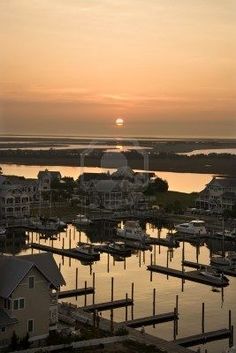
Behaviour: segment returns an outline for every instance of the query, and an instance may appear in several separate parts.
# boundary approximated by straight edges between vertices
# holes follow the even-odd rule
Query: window
[[[29,288],[34,288],[35,284],[34,278],[35,279],[33,276],[30,276],[29,279]]]
[[[35,320],[32,319],[28,320],[27,329],[27,330],[29,333],[33,332],[34,328],[34,321]]]
[[[20,299],[15,299],[13,302],[13,306],[14,310],[24,309],[25,305],[25,301],[24,298],[18,298]]]
[[[1,330],[1,332],[6,332],[6,327],[2,327]]]

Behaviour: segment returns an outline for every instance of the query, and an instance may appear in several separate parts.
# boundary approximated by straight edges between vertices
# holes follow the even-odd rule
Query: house
[[[61,176],[60,172],[56,171],[50,171],[47,169],[44,170],[46,171],[41,171],[39,172],[37,178],[38,176],[39,187],[39,191],[50,191],[51,189],[51,185],[53,181],[60,181],[62,177]]]
[[[10,256],[0,255],[0,271],[1,275],[0,290],[0,346],[4,346],[9,345],[14,331],[20,339],[25,337],[28,333],[30,341],[35,341],[46,338],[51,330],[56,330],[58,321],[58,291],[65,282],[52,255],[48,253],[39,253],[41,254],[18,256]]]
[[[225,210],[231,210],[236,203],[236,177],[214,177],[206,186],[204,190],[200,192],[198,197],[196,200],[196,207],[200,209],[209,210],[220,214]]]

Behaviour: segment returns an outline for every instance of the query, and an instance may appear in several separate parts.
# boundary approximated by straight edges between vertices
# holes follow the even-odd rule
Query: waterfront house
[[[196,200],[196,207],[200,209],[209,210],[220,214],[225,210],[231,210],[236,203],[236,177],[214,177],[206,186],[204,190],[200,192],[198,197]]]
[[[59,171],[50,171],[47,169],[44,170],[46,171],[41,171],[39,172],[37,178],[38,176],[39,187],[39,191],[50,191],[52,183],[56,181],[60,182],[61,178],[61,175]]]
[[[9,345],[13,332],[22,340],[28,333],[30,341],[37,341],[46,338],[51,330],[56,330],[58,321],[58,291],[65,282],[52,255],[48,253],[41,253],[41,254],[18,256],[0,256],[0,271],[1,275],[0,290],[0,346],[4,346]]]

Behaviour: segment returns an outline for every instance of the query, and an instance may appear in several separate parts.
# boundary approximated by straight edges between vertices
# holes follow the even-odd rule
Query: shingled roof
[[[53,257],[51,253],[39,253],[41,254],[18,256],[0,256],[0,297],[8,298],[11,294],[21,282],[30,270],[34,267],[45,277],[47,281],[53,285],[56,288],[62,285],[65,285],[65,282],[61,274]]]

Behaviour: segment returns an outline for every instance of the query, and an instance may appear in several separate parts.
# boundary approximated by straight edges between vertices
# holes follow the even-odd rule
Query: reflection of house
[[[50,191],[52,182],[61,180],[61,176],[60,172],[56,171],[50,171],[46,169],[45,171],[40,171],[38,174],[39,190],[42,191]]]
[[[214,177],[206,186],[206,187],[199,195],[196,201],[196,208],[207,209],[220,213],[224,210],[228,209],[230,210],[236,203],[236,177]]]
[[[58,310],[57,293],[60,287],[65,284],[64,280],[51,254],[47,253],[40,253],[42,254],[19,256],[0,256],[0,271],[1,275],[0,290],[0,346],[9,344],[14,330],[18,337],[23,338],[29,333],[30,341],[40,340],[48,336],[50,330],[56,329],[58,320]]]
[[[86,173],[80,177],[80,193],[83,194],[89,204],[94,204],[101,207],[112,209],[124,208],[138,205],[144,202],[143,192],[146,186],[150,181],[151,175],[143,173],[135,173],[130,167],[122,167],[112,174],[106,173],[98,174],[94,173],[91,175]]]

